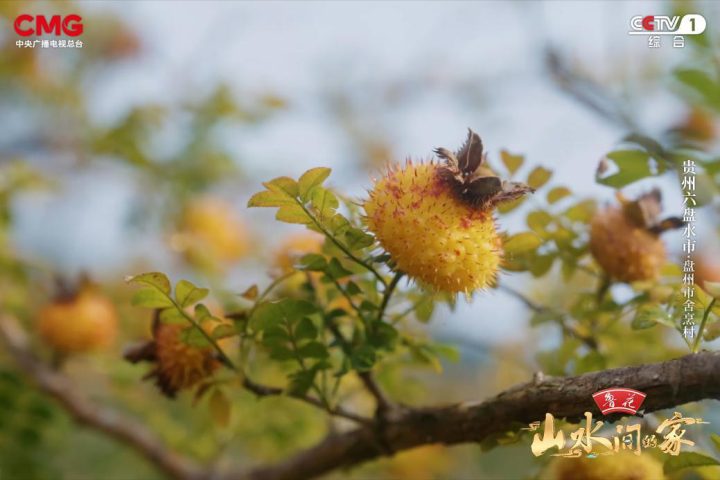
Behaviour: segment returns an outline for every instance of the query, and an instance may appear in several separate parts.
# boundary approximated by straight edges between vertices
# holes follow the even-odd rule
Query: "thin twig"
[[[242,384],[244,388],[260,397],[271,396],[279,396],[286,395],[322,409],[331,415],[344,418],[362,424],[367,424],[371,423],[371,419],[348,411],[339,406],[333,407],[329,407],[320,399],[306,395],[302,395],[287,393],[284,389],[277,387],[272,387],[260,384],[253,381],[246,377]]]
[[[590,79],[582,77],[570,68],[560,54],[555,50],[549,49],[546,54],[546,63],[551,75],[559,87],[578,102],[608,121],[622,128],[637,133],[638,128],[633,118],[629,115],[620,101],[608,94],[606,90]]]
[[[396,272],[391,281],[383,293],[383,298],[379,309],[378,316],[378,322],[382,322],[385,312],[396,287],[404,275],[404,272]]]
[[[559,321],[558,324],[561,328],[564,334],[581,341],[586,346],[593,350],[598,350],[598,344],[595,338],[589,335],[584,334],[571,325],[567,324],[566,320],[566,314],[537,303],[530,299],[520,292],[505,285],[499,285],[498,289],[507,293],[519,300],[536,313],[548,313],[556,315]]]
[[[365,387],[371,395],[375,398],[377,408],[376,413],[378,417],[382,417],[386,412],[393,408],[393,402],[387,397],[374,378],[370,371],[359,372],[359,376]],[[377,321],[379,323],[383,321],[384,314],[388,306],[394,291],[404,274],[403,272],[397,271],[393,277],[390,283],[386,286],[378,312]]]
[[[697,353],[699,349],[700,344],[709,315],[715,304],[717,299],[713,298],[705,311],[699,327],[698,333],[693,345],[692,350],[693,353]]]

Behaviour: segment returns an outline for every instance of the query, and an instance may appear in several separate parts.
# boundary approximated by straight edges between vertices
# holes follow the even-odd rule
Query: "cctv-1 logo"
[[[698,35],[703,33],[707,26],[705,18],[699,14],[687,14],[682,16],[656,16],[652,15],[644,16],[636,16],[632,17],[630,22],[631,30],[628,34],[635,35]]]

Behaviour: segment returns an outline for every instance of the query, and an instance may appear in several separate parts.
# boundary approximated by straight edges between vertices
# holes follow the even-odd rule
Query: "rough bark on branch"
[[[312,478],[339,468],[346,468],[387,454],[427,444],[438,443],[449,445],[470,442],[479,442],[488,437],[511,429],[519,422],[527,424],[544,418],[546,411],[571,421],[580,420],[585,411],[598,412],[590,395],[600,390],[614,386],[633,388],[648,393],[643,406],[646,413],[704,399],[720,399],[720,352],[703,352],[660,363],[614,369],[565,378],[539,377],[531,382],[514,387],[480,403],[467,403],[443,407],[408,409],[386,419],[381,439],[377,438],[377,432],[367,428],[360,428],[343,433],[333,434],[315,446],[281,463],[227,476],[228,479],[243,478],[255,480],[298,480]]]
[[[420,408],[393,408],[383,416],[381,424],[374,423],[341,433],[332,433],[317,445],[282,462],[249,470],[222,474],[196,464],[167,448],[140,423],[94,404],[77,392],[74,386],[61,373],[55,372],[30,353],[22,331],[15,322],[0,317],[0,338],[7,351],[25,373],[35,381],[40,389],[54,398],[78,422],[132,447],[170,477],[185,480],[216,478],[222,480],[299,480],[313,478],[338,469],[347,468],[379,457],[426,444],[439,443],[449,445],[471,442],[480,442],[494,434],[498,434],[514,429],[520,422],[525,424],[543,419],[546,412],[573,422],[581,419],[585,411],[598,412],[590,395],[599,390],[617,386],[637,389],[648,394],[643,406],[646,413],[705,399],[720,399],[720,352],[703,352],[660,363],[613,369],[572,377],[559,378],[538,376],[532,381],[509,389],[483,402]]]

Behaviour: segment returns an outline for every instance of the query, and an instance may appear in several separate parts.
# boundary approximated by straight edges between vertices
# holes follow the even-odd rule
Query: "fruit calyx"
[[[680,218],[671,216],[659,221],[659,218],[662,211],[662,196],[661,192],[658,188],[654,188],[649,192],[642,194],[634,201],[628,199],[620,192],[616,192],[616,197],[620,204],[626,217],[637,226],[657,235],[669,230],[681,228],[685,226],[685,222]]]
[[[481,209],[493,208],[501,203],[517,199],[529,193],[534,193],[534,189],[521,182],[503,181],[484,165],[486,161],[486,156],[483,151],[483,145],[479,135],[468,128],[468,137],[463,146],[456,153],[441,147],[434,150],[438,157],[445,160],[445,164],[440,167],[439,172],[440,178],[450,186],[460,199],[474,207]]]

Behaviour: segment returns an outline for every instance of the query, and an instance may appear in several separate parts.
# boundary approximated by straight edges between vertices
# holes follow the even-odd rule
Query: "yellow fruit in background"
[[[45,342],[60,353],[67,354],[87,352],[108,347],[113,343],[117,335],[118,319],[115,307],[104,295],[91,289],[86,289],[71,297],[57,300],[43,307],[38,313],[38,330]]]
[[[441,148],[435,151],[446,163],[427,163],[415,164],[408,160],[404,166],[391,168],[384,177],[376,182],[364,206],[369,230],[373,232],[382,246],[390,255],[400,271],[436,290],[454,293],[461,292],[469,293],[492,285],[501,265],[503,249],[493,216],[494,207],[501,202],[515,199],[533,190],[522,183],[501,181],[483,166],[482,142],[472,130],[465,145],[455,154]]]
[[[596,213],[591,221],[590,230],[590,250],[599,265],[614,279],[624,282],[649,281],[657,279],[666,260],[666,249],[658,234],[669,228],[677,228],[680,224],[677,219],[657,220],[660,210],[660,190],[654,190],[633,202],[618,194],[621,205],[609,207]]]
[[[196,347],[183,342],[181,336],[183,332],[190,328],[183,325],[158,323],[154,329],[156,369],[153,373],[161,390],[169,396],[174,396],[176,392],[189,388],[213,374],[220,366],[220,362],[216,359],[214,351],[209,347]]]
[[[446,478],[452,466],[452,460],[448,453],[448,449],[443,445],[428,445],[401,452],[388,461],[388,466],[387,470],[390,478],[395,479],[415,479],[419,480],[423,479]]]
[[[216,267],[237,261],[246,255],[249,249],[249,241],[245,224],[238,218],[230,204],[221,200],[212,198],[202,198],[190,202],[182,214],[179,231],[172,239],[172,244],[175,249],[183,252],[191,262]]]
[[[702,142],[709,142],[715,139],[717,134],[717,130],[714,118],[707,110],[699,107],[693,107],[687,114],[685,118],[674,130],[684,137],[690,140],[694,140]]]
[[[666,260],[666,253],[664,245],[659,236],[631,222],[625,215],[620,207],[610,207],[595,215],[591,223],[590,248],[594,257],[603,269],[615,279],[625,282],[656,280]]]
[[[647,453],[636,455],[630,452],[624,452],[613,455],[601,455],[595,458],[554,458],[540,476],[540,480],[660,480],[664,479],[662,463]]]
[[[324,235],[309,231],[291,235],[284,240],[276,251],[272,263],[275,268],[280,275],[291,273],[301,257],[311,253],[320,253],[325,239]],[[318,272],[299,272],[285,281],[283,287],[284,294],[291,296],[298,291],[304,282],[310,281],[315,289],[323,295],[327,294],[328,286],[321,283],[320,278],[322,274]],[[349,312],[352,308],[346,297],[338,295],[326,304],[329,310],[341,308]],[[349,279],[345,278],[338,281],[342,285],[346,284]]]
[[[318,233],[308,231],[290,235],[283,241],[275,252],[273,259],[273,266],[282,274],[290,273],[301,257],[307,254],[314,253],[320,253],[324,242],[324,236]]]

